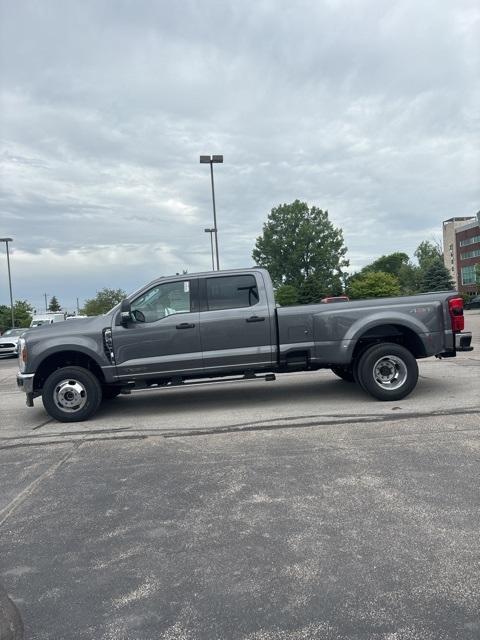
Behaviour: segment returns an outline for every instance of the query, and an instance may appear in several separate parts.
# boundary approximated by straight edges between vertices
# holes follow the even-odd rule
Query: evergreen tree
[[[420,286],[422,292],[451,290],[455,288],[449,272],[446,267],[445,267],[441,258],[437,257],[429,264],[423,272],[421,277]]]
[[[61,306],[58,301],[55,295],[51,297],[48,307],[48,311],[54,312],[61,311]]]

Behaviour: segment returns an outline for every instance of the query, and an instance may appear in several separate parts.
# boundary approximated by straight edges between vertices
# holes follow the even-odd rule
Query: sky
[[[299,199],[327,210],[334,225],[343,229],[352,272],[385,253],[404,251],[411,255],[422,239],[441,240],[441,221],[450,217],[474,215],[480,208],[480,6],[476,0],[257,0],[0,0],[0,237],[12,237],[11,264],[14,299],[26,299],[41,311],[45,292],[70,310],[105,286],[130,291],[160,275],[211,268],[210,238],[203,229],[213,226],[209,166],[199,164],[199,154],[224,154],[224,163],[214,167],[221,268],[251,267],[253,246],[272,207]],[[9,302],[5,247],[0,242],[0,304]]]

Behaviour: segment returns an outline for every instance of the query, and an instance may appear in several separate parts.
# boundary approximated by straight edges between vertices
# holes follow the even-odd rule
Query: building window
[[[480,256],[480,249],[477,249],[464,253],[461,254],[461,259],[463,260],[475,257]]]
[[[450,244],[449,247],[450,251],[453,251],[453,244]]]
[[[460,247],[462,247],[470,245],[476,243],[480,243],[480,235],[476,236],[469,238],[460,241]]]
[[[471,284],[475,284],[476,282],[475,267],[474,265],[469,265],[471,266],[462,267],[461,271],[462,279],[462,284],[464,285]]]

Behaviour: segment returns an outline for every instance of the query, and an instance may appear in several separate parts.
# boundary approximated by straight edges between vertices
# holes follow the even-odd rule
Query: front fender
[[[71,341],[67,342],[57,340],[53,337],[42,340],[31,345],[27,345],[28,360],[27,361],[26,373],[34,373],[45,359],[54,354],[65,352],[78,352],[88,356],[93,359],[98,366],[103,370],[111,365],[106,356],[103,349],[103,344],[92,338],[80,336],[75,336],[75,342]]]

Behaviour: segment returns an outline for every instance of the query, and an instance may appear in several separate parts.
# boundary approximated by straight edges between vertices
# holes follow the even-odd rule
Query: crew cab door
[[[261,274],[220,275],[208,277],[200,280],[200,335],[203,351],[203,360],[206,373],[212,373],[218,370],[220,374],[226,370],[241,371],[252,369],[268,369],[272,366],[274,354],[273,341],[274,332],[273,321],[273,310],[269,306]]]
[[[132,320],[125,326],[116,323],[113,328],[113,343],[117,374],[122,379],[136,378],[169,377],[180,375],[186,371],[203,371],[202,355],[200,341],[198,301],[198,280],[180,279],[177,281],[165,282],[154,285],[131,301]]]

